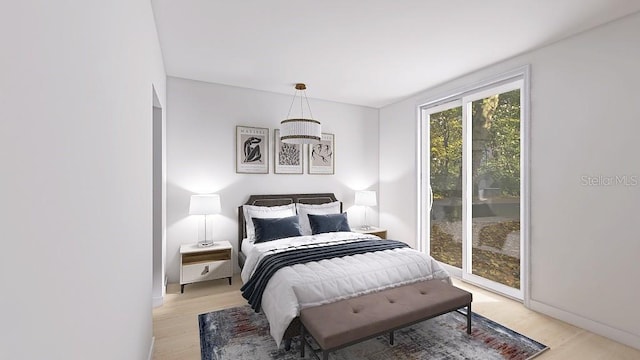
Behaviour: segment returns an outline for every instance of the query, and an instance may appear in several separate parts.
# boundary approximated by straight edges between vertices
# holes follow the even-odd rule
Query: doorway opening
[[[165,234],[164,230],[166,221],[165,216],[166,197],[165,186],[165,162],[163,112],[158,96],[154,88],[152,88],[152,177],[152,197],[153,201],[152,230],[152,303],[154,307],[162,305],[165,292],[166,292],[165,273]]]

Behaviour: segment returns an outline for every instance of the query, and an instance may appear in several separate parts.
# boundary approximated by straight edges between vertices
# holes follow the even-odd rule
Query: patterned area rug
[[[397,331],[395,335],[395,345],[390,346],[388,336],[382,336],[330,353],[330,359],[335,360],[441,359],[502,359],[521,360],[530,359],[545,351],[548,347],[477,314],[472,313],[472,335],[466,335],[466,319],[463,315],[452,312]],[[269,333],[268,322],[262,313],[256,313],[247,305],[199,315],[201,354],[203,360],[270,359],[296,360],[300,358],[299,342],[294,339],[291,350],[278,349],[275,342]],[[307,347],[306,359],[315,359]]]

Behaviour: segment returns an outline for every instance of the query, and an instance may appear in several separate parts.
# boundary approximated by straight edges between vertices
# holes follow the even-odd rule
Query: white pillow
[[[294,216],[296,216],[295,205],[294,203],[286,205],[269,207],[249,205],[243,205],[243,210],[246,226],[246,235],[248,240],[253,241],[255,240],[255,229],[252,218],[280,218]]]
[[[312,235],[312,232],[309,221],[308,214],[317,215],[336,214],[340,214],[340,201],[337,201],[329,203],[315,205],[309,204],[296,203],[296,207],[299,218],[299,222],[301,227],[301,231],[302,235]]]

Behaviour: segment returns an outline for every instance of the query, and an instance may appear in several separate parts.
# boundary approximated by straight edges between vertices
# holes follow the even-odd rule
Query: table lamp
[[[207,240],[207,215],[217,214],[221,212],[220,196],[217,194],[207,194],[203,195],[192,195],[190,199],[189,215],[204,215],[204,241],[198,241],[197,246],[204,247],[213,245],[213,240]]]
[[[354,204],[365,207],[364,212],[364,223],[361,227],[362,230],[369,230],[373,228],[367,223],[367,211],[368,207],[375,206],[377,205],[376,196],[376,191],[356,191],[355,195],[355,199]]]

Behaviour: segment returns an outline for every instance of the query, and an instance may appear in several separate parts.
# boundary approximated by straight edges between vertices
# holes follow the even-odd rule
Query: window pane
[[[458,106],[441,112],[431,114],[429,119],[430,127],[430,179],[433,196],[433,205],[430,214],[431,218],[430,241],[430,254],[437,260],[456,267],[461,268],[462,264],[462,107]]]
[[[520,289],[520,102],[520,90],[514,90],[477,100],[472,103],[472,146],[471,150],[473,195],[472,200],[472,273],[516,289]]]

